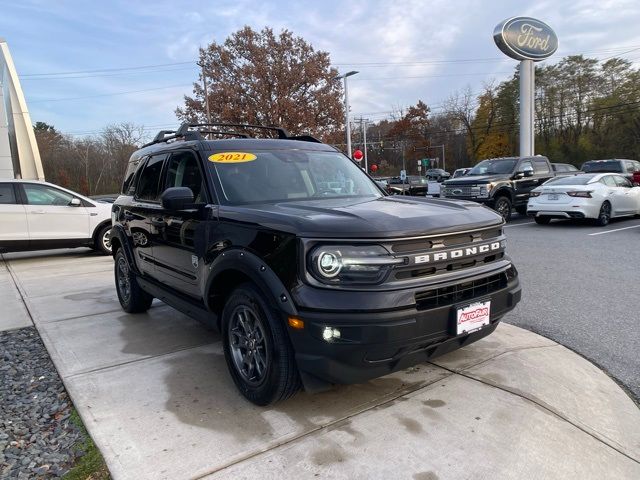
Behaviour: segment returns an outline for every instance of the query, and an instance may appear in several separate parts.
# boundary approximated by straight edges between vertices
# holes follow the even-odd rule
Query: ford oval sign
[[[558,47],[558,39],[555,33],[548,25],[541,21],[530,17],[515,17],[505,20],[497,25],[494,31],[494,40],[499,49],[508,56],[517,60],[529,60],[538,61],[546,59],[554,53]]]

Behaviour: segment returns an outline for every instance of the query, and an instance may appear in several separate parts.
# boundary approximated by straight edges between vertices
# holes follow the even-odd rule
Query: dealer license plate
[[[549,194],[548,197],[549,200],[558,200],[559,198],[558,194]]]
[[[490,323],[490,301],[485,301],[483,302],[477,302],[467,306],[457,309],[457,334],[468,333],[475,331]]]

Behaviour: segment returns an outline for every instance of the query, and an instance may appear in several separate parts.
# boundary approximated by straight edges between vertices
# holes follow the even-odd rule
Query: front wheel
[[[550,223],[551,218],[542,216],[538,216],[534,217],[534,219],[537,224],[545,225]]]
[[[510,199],[505,196],[499,196],[495,201],[494,206],[494,210],[502,216],[505,222],[509,221],[511,217],[512,204]]]
[[[116,253],[114,265],[115,275],[115,280],[118,298],[123,310],[129,313],[139,313],[144,312],[149,309],[154,298],[143,290],[142,290],[137,281],[135,274],[130,267],[124,252],[120,249]]]
[[[611,204],[606,200],[602,205],[598,216],[595,223],[599,226],[604,226],[608,225],[611,218]]]
[[[294,357],[294,352],[282,323],[260,291],[249,282],[235,289],[227,300],[222,313],[222,326],[224,354],[229,371],[236,386],[247,399],[256,405],[265,406],[288,398],[300,390],[300,381]]]

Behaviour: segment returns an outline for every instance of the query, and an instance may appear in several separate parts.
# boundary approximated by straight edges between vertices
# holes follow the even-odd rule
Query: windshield
[[[473,167],[467,174],[469,176],[473,176],[495,174],[505,174],[513,172],[518,159],[489,159],[482,161]]]
[[[621,162],[614,160],[606,161],[586,162],[582,167],[583,172],[611,172],[618,173],[622,172]]]
[[[211,155],[208,163],[218,178],[224,198],[220,200],[226,204],[237,204],[260,203],[343,197],[360,198],[375,198],[383,196],[380,190],[359,167],[342,154],[335,152],[323,152],[292,150],[262,150],[264,151],[222,152]]]
[[[550,184],[557,185],[586,185],[589,181],[593,179],[594,175],[576,175],[578,176],[563,177],[559,177],[551,179],[544,184],[547,185],[552,185]]]

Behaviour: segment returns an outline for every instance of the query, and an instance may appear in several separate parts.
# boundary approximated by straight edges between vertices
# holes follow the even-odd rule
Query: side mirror
[[[529,177],[533,176],[534,172],[533,168],[529,166],[527,168],[526,166],[523,170],[524,177]]]
[[[174,211],[185,210],[194,203],[194,196],[192,190],[187,187],[169,187],[160,196],[162,206],[164,209]]]
[[[82,205],[82,203],[80,200],[80,199],[73,197],[69,203],[69,206],[78,207]]]

